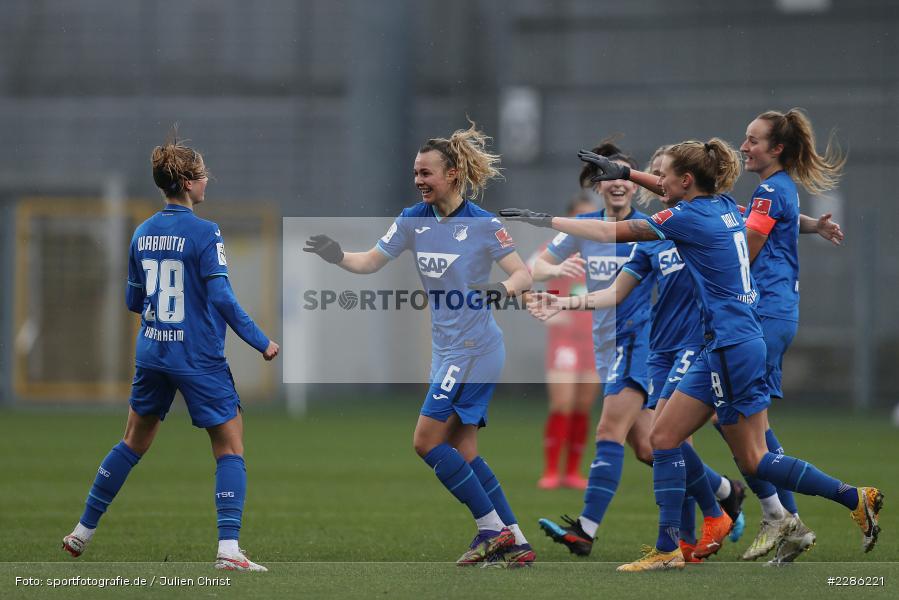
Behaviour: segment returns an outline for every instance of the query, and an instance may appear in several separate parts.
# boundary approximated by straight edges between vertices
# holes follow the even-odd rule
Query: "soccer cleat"
[[[742,505],[745,498],[745,486],[739,481],[730,479],[729,477],[723,476],[730,482],[731,488],[730,495],[723,499],[719,500],[720,507],[730,516],[733,521],[736,521],[737,517],[742,512]]]
[[[703,562],[702,559],[693,556],[693,552],[696,546],[695,544],[690,544],[680,539],[679,545],[682,555],[684,559],[685,563],[699,563]]]
[[[556,474],[552,474],[548,475],[544,474],[538,481],[537,485],[538,489],[542,489],[546,490],[557,489],[562,486],[562,481],[560,477]]]
[[[216,558],[215,569],[233,571],[260,572],[268,572],[267,568],[251,561],[247,558],[245,550],[240,549],[238,553],[233,555],[223,554],[219,554]]]
[[[62,548],[70,554],[74,558],[79,557],[83,552],[87,544],[87,541],[83,540],[73,533],[65,536],[62,542]]]
[[[774,558],[767,563],[770,565],[780,565],[792,562],[801,554],[814,546],[816,539],[814,532],[807,527],[797,516],[793,516],[790,530],[782,539],[778,545]]]
[[[514,545],[493,556],[482,564],[482,568],[515,568],[528,567],[536,561],[536,555],[529,543],[528,544]]]
[[[567,488],[579,490],[586,490],[589,481],[576,473],[572,473],[565,476],[562,481],[562,485]]]
[[[514,533],[509,529],[504,527],[501,531],[487,530],[482,530],[475,536],[468,550],[455,562],[459,566],[468,566],[483,562],[502,552],[506,549],[514,545],[515,539]]]
[[[707,558],[719,551],[725,538],[732,528],[733,522],[725,511],[718,517],[705,517],[704,520],[701,539],[697,543],[693,552],[693,557],[701,559]]]
[[[639,559],[633,562],[621,565],[615,571],[622,572],[637,572],[655,570],[683,569],[685,566],[685,560],[679,547],[670,552],[663,552],[653,547],[643,545],[642,550],[644,555]]]
[[[542,518],[538,521],[540,527],[554,542],[562,544],[568,548],[570,552],[579,556],[589,556],[593,545],[593,539],[585,532],[577,519],[573,519],[564,514],[561,518],[568,525],[564,527],[548,519]]]
[[[729,538],[733,543],[739,540],[744,532],[745,528],[745,514],[741,511],[737,518],[734,522]]]
[[[755,560],[769,553],[789,531],[792,525],[792,516],[787,516],[782,519],[771,521],[763,519],[760,524],[760,530],[750,547],[746,550],[742,556],[742,560]]]
[[[881,529],[878,523],[878,518],[883,502],[883,495],[877,488],[869,487],[858,487],[858,507],[849,513],[861,529],[863,534],[863,542],[862,547],[865,553],[871,551],[876,543]]]

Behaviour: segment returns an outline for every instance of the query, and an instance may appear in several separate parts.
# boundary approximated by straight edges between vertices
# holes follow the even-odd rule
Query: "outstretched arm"
[[[619,304],[639,285],[640,281],[629,273],[622,271],[608,288],[580,296],[559,296],[545,292],[534,292],[530,294],[527,306],[531,315],[544,322],[562,310],[593,310],[613,307]]]
[[[659,176],[632,169],[608,158],[587,150],[580,150],[577,157],[583,161],[594,165],[597,169],[597,174],[591,177],[591,182],[596,183],[603,181],[610,181],[619,179],[632,181],[658,195],[663,197],[664,193],[659,184]]]
[[[839,224],[832,220],[832,213],[826,213],[817,219],[808,216],[800,213],[800,233],[805,234],[817,233],[826,240],[830,241],[835,245],[841,245],[844,235]]]
[[[377,249],[377,247],[375,247],[365,252],[352,252],[344,253],[344,258],[338,265],[343,269],[352,273],[361,274],[370,274],[376,272],[388,263],[390,259]]]
[[[585,261],[578,252],[561,261],[558,257],[548,250],[544,250],[534,261],[532,274],[534,281],[543,281],[554,278],[561,277],[567,277],[574,278],[583,276],[585,272],[584,267]]]
[[[368,274],[376,272],[390,261],[376,246],[365,252],[356,252],[344,253],[339,243],[326,235],[320,234],[313,236],[307,240],[303,251],[319,255],[324,261],[337,265],[347,271],[358,274]]]

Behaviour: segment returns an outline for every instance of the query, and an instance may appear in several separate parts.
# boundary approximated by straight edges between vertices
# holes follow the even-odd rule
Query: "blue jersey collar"
[[[634,215],[636,211],[635,210],[632,205],[630,212],[622,219],[620,220],[627,220],[631,219]],[[600,218],[604,220],[606,219],[606,210],[607,209],[603,208],[599,211],[600,215]]]
[[[181,205],[171,204],[167,204],[163,211],[176,212],[194,212],[189,208]]]

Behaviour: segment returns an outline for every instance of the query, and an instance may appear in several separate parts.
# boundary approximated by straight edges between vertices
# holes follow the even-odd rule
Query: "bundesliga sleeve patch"
[[[218,263],[223,266],[227,265],[226,257],[223,243],[216,243]]]
[[[673,216],[673,213],[671,209],[665,209],[654,214],[651,218],[656,224],[660,225]]]
[[[514,246],[514,242],[511,236],[504,227],[495,232],[495,236],[500,244],[501,248],[506,248]]]
[[[752,211],[762,215],[768,216],[770,210],[772,202],[770,199],[760,198],[754,198],[752,205]]]

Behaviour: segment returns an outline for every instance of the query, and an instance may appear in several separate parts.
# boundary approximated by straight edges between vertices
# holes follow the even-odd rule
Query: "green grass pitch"
[[[737,559],[756,531],[760,508],[751,496],[746,503],[747,533],[738,544],[727,544],[712,561],[675,573],[617,574],[614,566],[639,556],[641,544],[654,542],[657,514],[652,493],[651,470],[627,455],[623,478],[589,559],[578,559],[548,540],[536,526],[537,518],[579,513],[583,497],[576,491],[538,491],[544,405],[500,394],[491,407],[491,424],[481,435],[481,452],[496,472],[540,561],[533,568],[520,570],[460,569],[453,564],[475,533],[469,513],[446,492],[411,449],[411,436],[419,405],[419,397],[369,398],[363,403],[334,400],[314,406],[306,418],[294,421],[278,413],[252,410],[245,417],[249,488],[241,541],[252,557],[270,568],[267,574],[232,574],[228,587],[199,587],[200,577],[221,575],[212,569],[216,543],[213,483],[214,464],[205,432],[193,429],[183,408],[169,415],[153,447],[130,476],[82,559],[74,560],[60,550],[60,540],[76,522],[98,463],[123,432],[124,408],[114,413],[1,411],[0,456],[4,458],[0,515],[0,598],[196,597],[495,598],[712,598],[899,597],[899,507],[898,431],[884,418],[812,410],[785,412],[775,406],[771,418],[787,450],[852,483],[881,486],[886,496],[881,539],[872,554],[861,554],[860,535],[845,509],[823,499],[799,497],[800,513],[818,535],[818,544],[791,567],[775,569]],[[79,577],[156,577],[153,587],[48,587],[47,579]],[[695,442],[703,458],[722,473],[734,475],[735,469],[719,436],[709,428],[699,433]],[[883,577],[883,586],[828,586],[828,576]],[[163,577],[181,577],[193,582],[193,587],[163,585]],[[38,577],[40,586],[16,585],[16,577]]]

